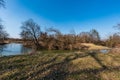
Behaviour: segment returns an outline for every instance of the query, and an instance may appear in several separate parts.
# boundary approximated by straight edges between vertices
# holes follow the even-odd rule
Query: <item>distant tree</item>
[[[0,0],[0,7],[5,7],[5,1],[4,0]]]
[[[3,21],[0,19],[0,41],[3,40],[8,37],[8,33],[5,31],[3,26],[1,22]],[[0,0],[0,8],[3,7],[5,7],[5,1],[4,0]]]
[[[88,32],[81,32],[79,35],[80,39],[82,40],[79,41],[83,43],[87,43],[91,42],[90,39],[90,33]]]
[[[94,43],[95,42],[96,42],[100,41],[100,37],[98,31],[94,29],[93,28],[90,32],[91,41]]]
[[[39,40],[38,40],[40,36],[41,31],[40,30],[40,26],[36,23],[32,20],[34,19],[30,19],[28,20],[24,22],[23,22],[21,27],[22,31],[20,34],[22,39],[28,40],[32,40],[34,43],[34,44],[38,50],[40,47]]]
[[[0,23],[0,42],[1,42],[8,38],[9,35],[8,34],[4,29],[4,28],[1,22]]]
[[[120,24],[118,24],[115,26],[113,27],[115,28],[119,31],[118,32],[113,34],[114,35],[110,35],[108,39],[106,41],[106,46],[113,47],[115,47],[120,44]],[[119,45],[119,47],[120,47],[120,46]]]
[[[51,44],[55,47],[54,48],[58,49],[62,49],[60,50],[64,49],[64,42],[63,35],[58,29],[52,28],[48,28],[47,31],[50,35],[50,38],[52,38],[52,42],[50,39],[50,43],[51,41],[50,45]],[[52,37],[52,36],[53,36],[54,37]],[[54,39],[53,40],[53,38],[54,38]]]
[[[116,28],[119,32],[118,33],[120,34],[120,24],[118,24],[115,26],[113,27]]]
[[[71,39],[71,44],[75,44],[76,40],[76,33],[74,29],[72,29],[68,35],[72,37],[71,38],[70,41]]]
[[[75,44],[76,40],[76,35],[73,33],[69,33],[71,34],[64,35],[64,41],[66,50],[67,49],[73,50],[73,45]]]
[[[114,47],[120,44],[120,35],[118,33],[114,33],[114,34],[109,36],[109,37],[106,41],[106,46],[113,47]],[[119,47],[120,47],[120,46],[119,45]]]
[[[46,29],[47,32],[52,34],[52,33],[57,37],[63,34],[57,29],[51,27],[51,28]]]

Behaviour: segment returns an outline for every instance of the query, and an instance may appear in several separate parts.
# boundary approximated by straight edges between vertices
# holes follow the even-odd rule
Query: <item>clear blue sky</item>
[[[58,29],[64,33],[68,33],[73,29],[77,32],[75,33],[79,33],[83,31],[88,31],[94,28],[94,29],[98,30],[102,38],[105,37],[109,36],[108,35],[113,33],[117,31],[112,27],[114,26],[119,23],[120,23],[120,0],[6,0],[6,9],[1,8],[0,11],[0,19],[1,17],[8,33],[10,33],[10,36],[13,37],[19,37],[20,31],[21,31],[20,29],[21,23],[30,18],[33,18],[37,23],[41,25],[42,29],[43,30],[48,27],[53,27]]]

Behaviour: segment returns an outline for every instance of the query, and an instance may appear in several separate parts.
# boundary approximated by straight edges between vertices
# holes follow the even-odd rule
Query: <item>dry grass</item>
[[[7,57],[1,57],[0,60],[0,80],[120,80],[120,55],[114,54],[108,54],[90,53],[73,53],[75,52],[68,53],[46,52],[42,52],[35,55],[23,55]]]
[[[96,45],[92,43],[84,43],[80,44],[88,47],[90,47],[87,49],[92,50],[98,50],[105,49],[109,49],[109,48],[104,46]]]

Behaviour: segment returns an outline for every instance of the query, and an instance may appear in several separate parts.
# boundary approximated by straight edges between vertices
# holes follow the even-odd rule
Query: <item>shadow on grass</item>
[[[76,75],[74,76],[78,75],[83,74],[85,75],[81,77],[79,77],[79,80],[89,80],[87,79],[91,80],[95,80],[93,79],[97,80],[101,80],[101,78],[99,74],[100,72],[107,71],[116,71],[120,70],[120,66],[116,67],[112,67],[110,68],[104,65],[99,59],[96,54],[98,53],[93,52],[92,53],[88,53],[83,55],[83,54],[81,55],[75,54],[75,57],[71,58],[68,58],[71,56],[67,56],[64,60],[64,61],[59,63],[50,65],[51,66],[46,67],[46,69],[48,69],[52,68],[51,72],[47,75],[43,76],[45,77],[39,78],[39,80],[68,80],[66,79],[70,76]],[[95,58],[95,61],[103,68],[93,69],[89,68],[73,72],[69,72],[68,68],[73,64],[70,64],[69,62],[76,59],[81,58],[88,57],[86,56],[91,56],[94,60]],[[36,74],[40,74],[46,70],[44,69],[37,72],[39,73]],[[35,76],[36,75],[32,76],[35,77]],[[91,63],[92,65],[92,62]]]
[[[88,53],[99,65],[103,68],[107,69],[107,65],[106,67],[97,56],[97,53],[95,52],[91,52],[93,53]]]
[[[26,80],[66,80],[69,78],[67,77],[74,76],[78,77],[75,75],[79,75],[78,76],[83,74],[84,75],[80,77],[79,76],[77,80],[101,80],[101,78],[99,74],[101,73],[99,72],[108,71],[120,71],[120,66],[112,67],[108,67],[102,63],[100,59],[98,58],[97,53],[93,52],[92,53],[88,52],[90,53],[80,54],[74,53],[74,57],[73,55],[69,55],[65,57],[63,61],[59,62],[56,62],[58,57],[60,56],[58,55],[54,56],[53,58],[45,62],[37,64],[36,66],[32,66],[32,68],[30,70],[33,68],[35,68],[33,69],[41,67],[48,64],[49,64],[48,66],[44,67],[41,69],[37,71],[31,73],[27,75],[26,76],[27,72],[28,71],[22,71],[24,70],[15,73],[9,76],[9,79],[13,79]],[[86,56],[90,56],[102,67],[100,68],[95,69],[89,68],[88,68],[76,71],[70,72],[68,69],[71,67],[72,63],[69,63],[72,61],[76,59],[81,58],[88,57]],[[25,64],[23,65],[19,64],[17,65],[11,65],[13,66],[17,66],[14,68],[18,69],[22,69],[19,67],[25,68],[23,67],[30,66],[30,64],[28,65],[29,64]],[[40,76],[37,76],[42,74],[46,71],[47,71],[50,70],[49,73],[48,73],[41,77],[41,76],[39,77]],[[5,80],[7,79],[2,79]],[[91,63],[92,65],[92,62]],[[20,77],[21,76],[23,77]]]
[[[38,79],[41,80],[65,80],[66,78],[65,77],[67,76],[68,72],[68,67],[70,67],[70,66],[69,62],[78,58],[82,58],[88,56],[88,54],[81,55],[75,54],[75,55],[72,59],[71,57],[70,59],[71,55],[67,56],[63,61],[56,63],[53,62],[57,59],[58,56],[57,56],[48,62],[45,62],[45,64],[48,63],[46,64],[52,63],[54,63],[44,68],[43,69],[33,73],[30,75],[28,75],[32,77],[30,78],[33,78],[39,74],[41,74],[48,70],[50,70],[50,73],[47,75],[41,78]],[[44,64],[43,62],[43,64],[42,67]]]

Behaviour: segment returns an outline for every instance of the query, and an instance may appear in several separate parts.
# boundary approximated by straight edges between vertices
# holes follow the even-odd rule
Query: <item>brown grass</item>
[[[91,50],[97,50],[106,49],[110,49],[107,47],[99,45],[96,45],[92,43],[83,43],[80,45],[83,45],[89,47],[88,49]]]
[[[91,53],[88,52],[84,53],[77,53],[73,52],[69,53],[43,52],[42,52],[35,55],[23,55],[7,57],[1,57],[0,60],[0,80],[120,80],[120,55],[114,54],[107,54]]]

